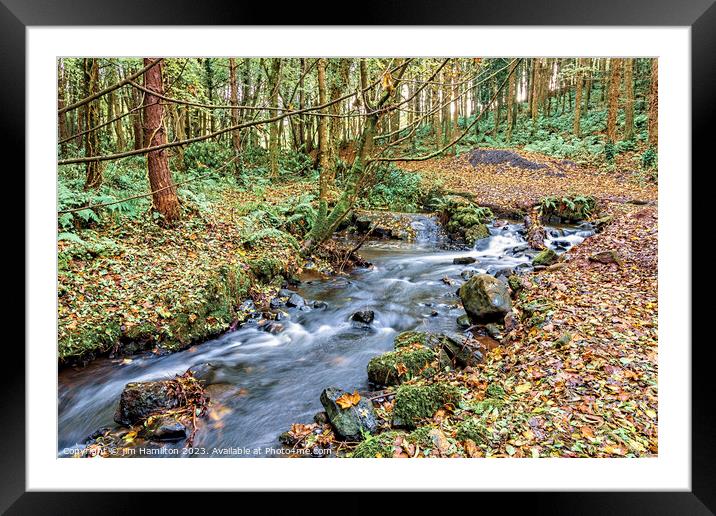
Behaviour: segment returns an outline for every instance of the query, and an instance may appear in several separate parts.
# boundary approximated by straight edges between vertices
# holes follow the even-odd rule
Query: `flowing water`
[[[416,242],[378,241],[366,243],[361,251],[363,257],[374,264],[372,268],[355,270],[350,276],[304,282],[297,290],[308,302],[323,301],[328,307],[306,310],[290,309],[282,332],[273,334],[248,325],[206,343],[166,356],[138,356],[128,360],[99,359],[82,370],[64,370],[59,375],[59,450],[82,443],[96,429],[114,425],[113,416],[122,389],[128,382],[168,379],[194,366],[209,363],[209,394],[215,407],[206,423],[201,425],[194,439],[194,446],[204,448],[209,454],[215,449],[269,449],[278,447],[277,436],[296,422],[311,422],[314,414],[322,410],[319,397],[324,388],[334,386],[349,390],[369,390],[365,368],[371,357],[392,349],[393,338],[399,332],[413,329],[446,332],[460,332],[455,319],[464,313],[455,291],[463,281],[460,274],[467,269],[496,274],[507,268],[529,267],[533,252],[527,250],[521,225],[510,224],[490,228],[491,236],[478,242],[475,249],[468,251],[445,251],[439,226],[428,216],[416,215],[413,224],[417,232]],[[590,227],[579,228],[548,228],[547,244],[560,253],[591,235]],[[350,321],[352,313],[364,309],[374,310],[376,319],[369,327]],[[453,258],[471,256],[478,260],[470,265],[453,265]]]

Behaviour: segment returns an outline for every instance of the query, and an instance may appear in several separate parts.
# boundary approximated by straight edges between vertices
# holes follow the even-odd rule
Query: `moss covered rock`
[[[512,305],[507,285],[501,281],[488,274],[477,274],[460,287],[458,292],[466,312],[473,323],[487,323],[502,320],[506,314],[511,311]]]
[[[441,211],[443,220],[446,221],[445,228],[450,235],[454,238],[464,239],[467,244],[472,246],[478,239],[489,237],[489,231],[485,223],[495,217],[490,209],[477,206],[464,200],[458,201],[449,200],[442,203]]]
[[[320,400],[327,414],[328,419],[339,437],[345,439],[355,441],[362,440],[365,434],[375,432],[378,426],[376,416],[371,402],[361,397],[358,402],[350,406],[344,408],[341,404],[342,398],[351,394],[334,387],[329,387],[321,393]]]
[[[490,236],[489,230],[485,224],[478,223],[468,228],[465,232],[465,240],[468,245],[474,246],[477,241],[481,239],[486,238]]]
[[[438,355],[432,350],[419,344],[402,345],[397,350],[380,355],[371,359],[367,367],[368,378],[373,384],[386,386],[397,385],[405,381],[419,376],[426,377],[432,376],[437,372],[438,364]]]
[[[482,357],[481,353],[465,345],[466,337],[456,334],[433,333],[423,332],[409,331],[401,333],[397,336],[394,342],[394,346],[396,350],[411,346],[424,346],[432,350],[437,356],[440,368],[449,367],[464,367],[475,364],[482,361]]]
[[[138,382],[127,383],[121,395],[119,405],[114,416],[115,421],[120,424],[129,426],[141,421],[155,413],[173,409],[184,405],[185,401],[180,398],[177,391],[176,382],[172,380],[166,381]]]
[[[532,264],[535,266],[546,266],[554,264],[557,261],[558,257],[557,253],[553,250],[548,248],[542,251],[536,255],[533,259]]]
[[[457,387],[443,382],[426,385],[405,384],[401,386],[396,393],[393,415],[393,426],[414,428],[420,420],[432,417],[438,409],[449,403],[457,403],[462,395]]]

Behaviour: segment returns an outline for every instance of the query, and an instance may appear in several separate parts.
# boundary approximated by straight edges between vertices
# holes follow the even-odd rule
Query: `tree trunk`
[[[97,58],[86,58],[83,60],[84,70],[84,76],[85,96],[95,95],[99,91],[99,68]],[[100,162],[96,161],[91,161],[86,163],[86,180],[84,186],[85,190],[96,189],[101,185],[102,177]],[[84,111],[85,115],[84,125],[86,129],[94,128],[99,125],[100,114],[99,113],[99,101],[96,100],[87,104]],[[96,129],[85,134],[85,156],[94,156],[99,154],[99,134]]]
[[[634,59],[630,58],[624,59],[624,77],[625,101],[624,106],[625,116],[624,139],[627,140],[632,140],[634,133],[634,92],[633,69]]]
[[[609,83],[608,113],[607,116],[607,142],[614,144],[617,140],[617,117],[621,83],[620,79],[622,59],[614,57],[611,61],[611,67]]]
[[[237,67],[235,58],[229,58],[230,74],[230,102],[232,106],[238,106],[238,95],[237,72]],[[232,140],[235,158],[238,158],[241,152],[241,141],[240,132],[237,130],[232,132]],[[238,107],[231,109],[231,121],[232,125],[238,125],[240,122],[240,115]],[[234,168],[238,173],[240,166],[237,159]]]
[[[143,148],[144,140],[143,131],[142,110],[138,110],[131,115],[134,138],[134,149],[138,150]],[[131,88],[134,106],[137,106],[140,100],[141,96],[136,88]]]
[[[269,134],[269,152],[270,178],[277,178],[279,170],[278,162],[280,149],[279,132],[279,125],[283,122],[280,120],[270,123]],[[270,111],[270,116],[274,117],[279,115],[278,103],[279,101],[279,93],[281,78],[281,70],[282,58],[274,58],[272,61],[272,67],[270,81],[271,88],[270,99],[270,104],[272,108]]]
[[[339,153],[341,126],[342,119],[337,117],[339,116],[341,103],[337,103],[329,106],[329,112],[332,116],[329,121],[329,145],[328,149],[329,165],[327,179],[327,185],[332,185],[335,179],[335,173],[339,157]],[[337,76],[331,81],[330,94],[330,100],[334,101],[342,96],[348,84],[351,60],[347,58],[341,58],[338,65]],[[319,100],[319,104],[326,103]],[[324,70],[324,81],[325,79],[325,68]]]
[[[65,75],[63,67],[62,60],[58,58],[58,65],[57,69],[58,77],[58,110],[65,108]],[[63,113],[58,116],[58,129],[59,139],[63,140],[70,136],[67,125],[67,118],[66,113]],[[66,154],[67,146],[67,142],[60,144],[60,153],[62,157]]]
[[[321,204],[326,202],[329,179],[329,152],[328,129],[328,118],[322,115],[319,119],[318,141],[319,145],[319,197]],[[327,96],[326,91],[326,68],[327,60],[324,58],[319,58],[317,62],[319,105],[325,104]]]
[[[648,116],[648,143],[651,148],[656,149],[658,144],[658,59],[653,57],[651,65],[651,83],[649,99]]]
[[[165,222],[170,224],[180,218],[180,205],[169,167],[166,149],[163,149],[147,153],[147,161],[150,186],[153,193],[153,206],[162,216]],[[144,140],[147,147],[162,145],[166,143],[166,131],[164,125],[164,109],[158,97],[146,93],[144,101]],[[160,95],[164,93],[162,74],[163,63],[159,63],[146,71],[144,75],[144,84],[145,88]],[[148,66],[155,59],[149,58],[144,58],[144,65]]]
[[[516,73],[512,73],[517,63],[513,63],[509,71],[510,74],[508,82],[507,103],[507,120],[508,124],[506,136],[507,141],[510,142],[511,140],[515,122],[516,119],[515,114],[516,90],[517,84]]]
[[[588,69],[586,73],[586,87],[584,109],[584,115],[588,114],[589,111],[591,95],[593,79],[592,76],[592,58],[587,59]]]
[[[579,68],[576,74],[575,97],[574,112],[573,133],[578,139],[581,135],[581,103],[583,87],[583,73],[581,69],[583,63],[581,59],[576,61]]]

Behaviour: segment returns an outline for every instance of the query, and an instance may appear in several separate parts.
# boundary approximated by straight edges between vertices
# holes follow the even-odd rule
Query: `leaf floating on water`
[[[353,394],[345,393],[336,399],[336,403],[343,409],[347,409],[352,406],[357,405],[361,398],[362,397],[354,390]]]

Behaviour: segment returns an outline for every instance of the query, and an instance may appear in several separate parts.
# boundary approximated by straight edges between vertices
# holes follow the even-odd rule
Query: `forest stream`
[[[296,422],[309,422],[322,407],[318,397],[324,388],[334,386],[351,391],[366,391],[371,389],[366,376],[366,365],[371,358],[392,349],[393,340],[398,332],[415,329],[434,332],[462,332],[455,320],[464,313],[456,291],[467,269],[498,275],[502,269],[529,268],[534,253],[526,248],[522,225],[503,222],[490,226],[490,236],[479,241],[473,250],[464,251],[447,250],[439,225],[431,216],[415,215],[413,223],[417,236],[414,242],[387,240],[367,241],[360,254],[374,266],[358,269],[346,276],[304,281],[295,291],[308,303],[305,307],[284,309],[288,314],[274,334],[249,322],[237,330],[183,351],[163,356],[142,355],[124,359],[98,359],[82,370],[66,369],[59,373],[59,451],[83,443],[91,433],[103,427],[114,427],[113,415],[123,388],[129,382],[169,379],[203,363],[203,368],[213,406],[210,418],[198,427],[193,446],[211,451],[216,448],[279,448],[278,436]],[[560,254],[593,233],[590,226],[547,228],[547,245]],[[360,310],[375,311],[375,320],[368,325],[351,321],[351,315]],[[453,258],[472,256],[477,262],[466,265],[453,264]],[[181,447],[182,443],[163,445]]]

